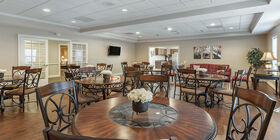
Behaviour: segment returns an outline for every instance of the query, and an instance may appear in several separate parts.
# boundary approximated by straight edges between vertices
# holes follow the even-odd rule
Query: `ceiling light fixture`
[[[215,23],[211,23],[210,26],[215,26],[216,24]]]
[[[77,22],[74,20],[70,22],[75,23]]]
[[[141,32],[136,32],[137,35],[141,34],[139,33]]]
[[[235,28],[233,27],[229,27],[230,30],[231,28],[231,30]]]
[[[129,11],[127,10],[129,9],[123,9],[120,11],[125,12]]]
[[[51,12],[51,10],[47,8],[42,9],[43,11],[49,13],[47,12]]]
[[[167,28],[168,31],[172,31],[174,29],[170,27]]]

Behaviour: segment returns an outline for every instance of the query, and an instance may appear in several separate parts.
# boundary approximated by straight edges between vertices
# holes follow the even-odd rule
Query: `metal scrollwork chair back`
[[[141,87],[143,87],[151,91],[154,95],[155,96],[158,92],[158,88],[161,92],[163,88],[164,91],[165,89],[165,97],[168,97],[169,89],[170,88],[169,77],[168,75],[141,75],[140,77]],[[167,86],[164,86],[165,85]]]
[[[94,67],[82,67],[84,68],[80,68],[79,73],[80,79],[90,77],[96,77],[96,68]]]
[[[127,68],[128,64],[127,62],[121,62],[121,65],[123,73],[124,75],[125,68],[126,66]]]
[[[80,71],[79,73],[80,69],[80,66],[74,65],[70,65],[68,68],[68,72],[72,73],[74,77],[75,81],[76,79],[80,79],[80,74],[79,76]]]
[[[104,63],[98,63],[97,66],[97,70],[102,71],[102,70],[106,70],[106,64]]]
[[[67,128],[72,125],[72,120],[74,116],[75,115],[76,115],[78,111],[77,96],[75,88],[75,83],[74,81],[71,81],[67,82],[56,82],[36,89],[36,94],[39,101],[39,103],[46,129],[47,128],[55,129],[57,131],[61,132]],[[70,109],[71,104],[72,103],[75,105],[71,108]]]
[[[126,96],[126,92],[127,93],[134,89],[139,87],[140,86],[139,84],[140,80],[141,72],[137,71],[128,71],[128,70],[125,72],[123,86],[122,90],[123,92],[123,96]],[[129,67],[124,68],[126,69],[130,69],[131,68]],[[135,69],[134,67],[130,67],[133,69]]]
[[[241,88],[237,88],[234,97],[234,103],[233,103],[230,115],[228,126],[226,139],[229,140],[233,140],[240,139],[245,140],[252,139],[252,137],[256,137],[253,139],[262,140],[263,140],[265,136],[267,128],[271,119],[276,102],[275,100],[271,98],[266,94],[262,92],[258,91],[245,89]],[[239,105],[237,104],[238,98],[245,100],[246,102]],[[256,126],[259,126],[259,129],[256,128]],[[244,113],[240,112],[244,110]],[[243,115],[239,116],[237,116],[241,114]],[[254,110],[254,112],[251,111]],[[237,126],[240,125],[242,126]]]
[[[24,78],[25,72],[26,70],[30,69],[30,66],[13,66],[12,69],[12,78],[18,78],[19,77]]]
[[[108,64],[110,65],[107,65],[106,69],[112,71],[113,67],[113,64]]]

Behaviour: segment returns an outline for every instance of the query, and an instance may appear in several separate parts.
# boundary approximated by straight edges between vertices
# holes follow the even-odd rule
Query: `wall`
[[[183,63],[185,60],[187,65],[191,64],[192,63],[204,63],[225,64],[229,64],[233,71],[237,71],[239,69],[246,69],[250,66],[247,62],[246,57],[247,52],[252,48],[259,48],[264,51],[267,49],[267,40],[266,35],[258,35],[256,36],[249,36],[233,37],[229,37],[213,39],[186,40],[182,41],[170,41],[166,42],[146,43],[137,43],[136,46],[136,61],[140,62],[143,61],[148,61],[148,47],[152,47],[173,46],[179,46],[179,63]],[[222,59],[218,60],[208,59],[210,60],[200,59],[202,60],[193,59],[193,46],[198,46],[200,45],[221,45],[222,47]]]
[[[62,35],[59,37],[54,35],[54,32],[42,29],[35,29],[27,27],[15,26],[0,23],[0,69],[6,69],[11,71],[12,66],[18,65],[18,34],[32,35],[48,37],[53,37],[58,38],[69,39],[75,42],[87,42],[89,45],[88,49],[89,53],[89,64],[93,64],[96,65],[96,63],[103,62],[114,65],[113,72],[118,73],[122,72],[120,64],[121,61],[128,61],[129,64],[135,61],[135,44],[127,42],[110,39],[105,39],[94,37],[79,35],[75,35],[78,33],[69,34],[65,34],[61,30]],[[107,50],[109,45],[121,46],[122,48],[121,52],[121,56],[107,56]],[[57,32],[61,32],[58,29]],[[7,74],[11,74],[8,71]]]

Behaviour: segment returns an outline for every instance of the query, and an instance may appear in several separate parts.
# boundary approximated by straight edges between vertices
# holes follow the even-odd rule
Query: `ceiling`
[[[244,32],[260,34],[265,32],[270,28],[267,23],[265,30],[258,26],[260,23],[266,23],[266,11],[273,12],[271,6],[277,9],[280,5],[278,0],[272,0],[271,5],[269,0],[0,0],[0,15],[11,16],[17,18],[23,18],[39,22],[43,22],[65,27],[79,29],[80,34],[108,37],[117,37],[125,39],[137,41],[154,40],[165,38],[173,38],[187,36],[195,36],[213,34],[244,33]],[[280,16],[272,20],[273,24],[280,19]],[[51,10],[48,12],[44,12],[43,9]],[[169,32],[167,28],[172,28]]]

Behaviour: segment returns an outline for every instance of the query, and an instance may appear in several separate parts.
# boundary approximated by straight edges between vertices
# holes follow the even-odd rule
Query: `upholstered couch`
[[[226,68],[225,76],[229,77],[228,78],[226,81],[226,82],[230,82],[231,78],[231,70],[230,65],[218,64],[190,64],[190,67],[186,68],[192,70],[195,68],[193,67],[206,68],[207,70],[207,72],[205,73],[210,74],[222,74],[224,73],[218,70],[221,70]],[[223,68],[221,69],[216,69],[218,68]]]

